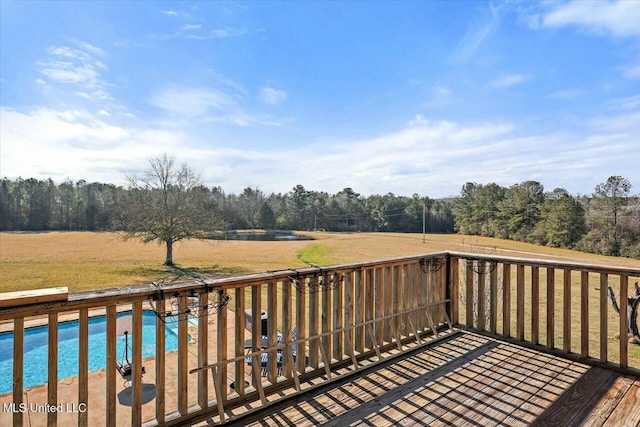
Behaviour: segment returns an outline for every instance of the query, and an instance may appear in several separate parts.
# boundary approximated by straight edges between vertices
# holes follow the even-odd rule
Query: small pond
[[[257,241],[288,241],[309,240],[313,240],[313,237],[295,234],[292,232],[284,231],[268,232],[247,232],[229,231],[225,233],[215,234],[209,236],[210,239],[219,240]]]

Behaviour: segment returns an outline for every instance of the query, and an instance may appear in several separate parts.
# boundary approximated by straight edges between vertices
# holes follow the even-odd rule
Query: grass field
[[[62,286],[66,286],[72,291],[128,286],[152,281],[178,279],[189,273],[215,277],[302,267],[312,264],[326,265],[380,259],[445,250],[463,251],[532,258],[539,257],[593,263],[640,267],[640,261],[621,258],[614,258],[497,239],[457,235],[427,235],[424,244],[421,234],[379,233],[305,233],[317,240],[291,241],[187,241],[176,244],[174,248],[174,260],[181,269],[175,269],[163,266],[164,246],[122,240],[118,233],[62,232],[43,233],[0,233],[0,292]]]

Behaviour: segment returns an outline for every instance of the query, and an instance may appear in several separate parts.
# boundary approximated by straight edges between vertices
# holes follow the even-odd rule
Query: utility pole
[[[423,204],[423,243],[427,242],[426,241],[426,204]]]

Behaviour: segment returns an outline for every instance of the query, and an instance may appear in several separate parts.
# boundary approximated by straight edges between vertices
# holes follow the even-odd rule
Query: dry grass
[[[225,276],[306,266],[305,261],[324,265],[380,259],[445,250],[472,251],[486,251],[494,254],[527,257],[539,257],[588,262],[635,266],[640,266],[637,260],[606,257],[497,239],[457,235],[428,235],[425,244],[420,234],[382,233],[308,233],[317,240],[293,241],[189,241],[178,243],[174,250],[175,261],[184,269],[208,276]],[[180,277],[184,272],[163,266],[164,247],[132,241],[123,241],[117,233],[63,232],[44,233],[0,233],[0,291],[26,290],[45,287],[68,286],[71,291],[75,291],[126,286],[158,280],[171,280]]]

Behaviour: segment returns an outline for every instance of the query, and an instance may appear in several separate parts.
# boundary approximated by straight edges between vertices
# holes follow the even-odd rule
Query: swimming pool
[[[36,327],[25,328],[24,337],[24,387],[31,387],[47,383],[48,347],[48,325]],[[78,361],[79,331],[78,320],[61,322],[58,326],[58,379],[65,378],[78,375]],[[88,366],[89,372],[105,368],[106,364],[106,315],[89,317],[89,357]],[[0,336],[0,394],[11,392],[13,387],[13,332],[2,332]],[[156,347],[155,338],[156,315],[151,311],[145,310],[142,317],[142,358],[155,356]],[[177,336],[177,323],[166,323],[165,345],[166,351],[176,350],[178,341]],[[116,360],[124,359],[125,339],[119,336],[116,340]],[[129,311],[117,313],[117,317],[132,315]],[[129,337],[129,359],[131,359],[131,349],[132,341]]]

